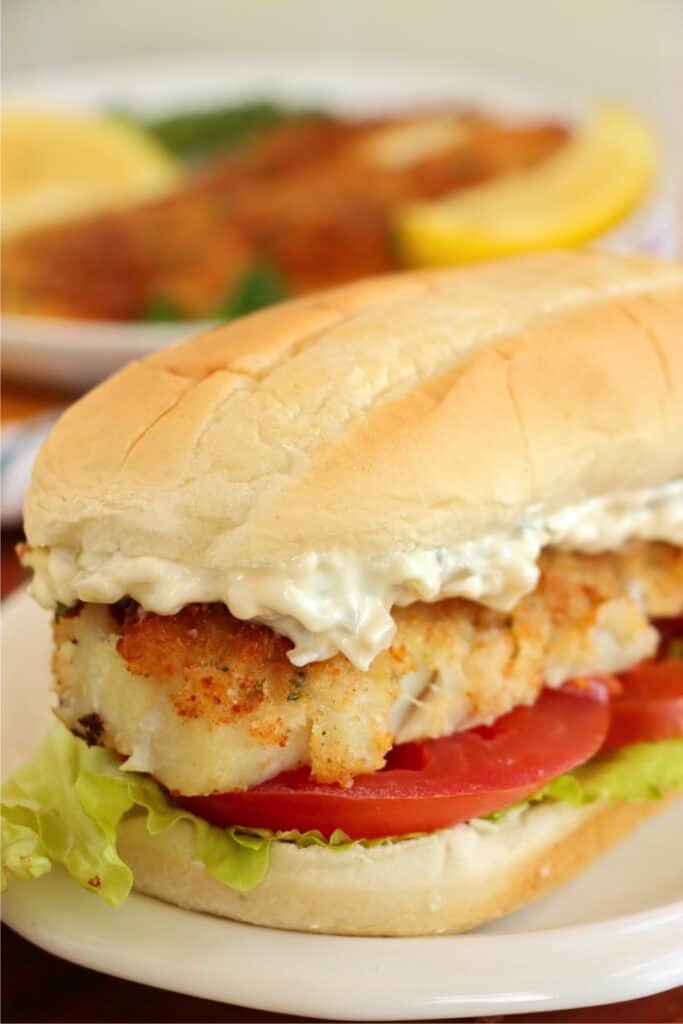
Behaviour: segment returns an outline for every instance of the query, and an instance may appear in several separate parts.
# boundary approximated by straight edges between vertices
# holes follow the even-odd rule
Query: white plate
[[[376,111],[441,102],[460,102],[486,106],[513,116],[546,116],[572,120],[586,114],[586,104],[556,86],[467,69],[437,70],[421,67],[335,62],[317,63],[308,56],[297,59],[251,58],[242,62],[184,62],[88,68],[5,83],[6,102],[25,101],[99,108],[116,107],[154,113],[259,96],[274,96],[293,103],[308,104],[350,112]],[[131,360],[202,329],[206,325],[189,323],[156,325],[104,322],[79,322],[9,315],[3,319],[4,371],[8,376],[47,386],[83,390]],[[644,251],[671,257],[678,251],[676,204],[672,187],[667,181],[635,215],[600,240],[601,246],[624,251]]]
[[[3,350],[3,373],[9,378],[32,385],[78,393],[91,387],[129,362],[143,357],[161,348],[206,330],[211,324],[192,322],[161,324],[147,324],[65,320],[12,315],[3,315],[2,320]]]
[[[572,883],[533,906],[471,935],[417,939],[371,939],[295,934],[234,923],[185,911],[134,893],[118,911],[81,889],[58,869],[36,882],[11,881],[2,912],[6,923],[32,942],[68,960],[128,979],[197,996],[283,1013],[352,1020],[411,1020],[546,1010],[627,1000],[683,984],[683,802],[679,802],[641,828]],[[51,723],[48,702],[50,642],[47,617],[22,591],[5,603],[3,641],[3,774],[9,774],[28,758]]]

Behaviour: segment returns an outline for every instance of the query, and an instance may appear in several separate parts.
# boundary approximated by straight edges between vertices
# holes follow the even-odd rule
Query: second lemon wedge
[[[159,145],[140,130],[120,120],[78,111],[38,109],[17,106],[5,110],[0,121],[0,137],[2,145],[2,236],[16,235],[41,226],[158,195],[174,185],[180,177],[180,165]]]
[[[478,186],[450,198],[410,206],[399,213],[395,225],[397,245],[404,261],[413,265],[443,265],[547,248],[578,245],[622,220],[646,195],[655,175],[658,149],[649,128],[638,115],[623,106],[607,105],[598,109],[584,126],[558,152],[533,169]]]

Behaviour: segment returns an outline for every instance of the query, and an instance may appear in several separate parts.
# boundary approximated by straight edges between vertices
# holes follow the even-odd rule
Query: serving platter
[[[298,59],[252,58],[229,62],[189,61],[86,67],[40,76],[6,81],[5,103],[29,102],[43,106],[66,104],[95,109],[130,109],[143,114],[155,115],[249,98],[275,97],[283,101],[350,113],[379,112],[446,102],[485,107],[514,116],[544,116],[576,121],[587,113],[586,102],[559,85],[497,74],[480,69],[437,69],[418,66],[342,61],[317,63],[309,57]],[[206,323],[152,324],[62,320],[9,315],[3,319],[4,371],[7,376],[54,388],[82,391],[129,361],[206,328]],[[671,257],[678,251],[676,196],[665,172],[659,187],[633,216],[599,239],[600,246],[620,251],[643,251]]]
[[[39,946],[66,959],[123,978],[189,994],[275,1012],[345,1020],[418,1020],[540,1011],[620,1001],[644,996],[683,984],[683,798],[652,819],[573,882],[534,905],[472,934],[414,939],[351,938],[290,933],[245,925],[184,911],[135,893],[116,911],[76,885],[59,869],[34,882],[12,881],[2,903],[5,923]],[[29,758],[50,726],[49,617],[20,590],[3,605],[2,771],[4,779]]]

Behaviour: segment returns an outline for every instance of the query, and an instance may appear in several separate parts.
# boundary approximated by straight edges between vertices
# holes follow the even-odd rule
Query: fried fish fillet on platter
[[[73,318],[127,320],[144,318],[160,299],[186,318],[211,319],[249,267],[264,263],[277,269],[297,294],[392,270],[397,266],[389,229],[391,214],[403,203],[440,196],[535,165],[550,156],[569,137],[566,127],[552,123],[516,124],[470,112],[436,110],[389,118],[368,118],[356,121],[327,118],[305,119],[272,129],[228,155],[216,158],[197,169],[182,187],[164,199],[26,234],[3,246],[3,311],[12,313]]]
[[[468,269],[381,279],[282,306],[152,356],[115,376],[64,414],[39,455],[26,508],[25,563],[34,569],[34,596],[56,610],[54,672],[64,759],[39,773],[77,771],[70,783],[93,815],[116,786],[133,805],[118,824],[119,848],[140,890],[191,908],[272,926],[356,934],[425,934],[474,927],[522,904],[574,873],[683,787],[683,268],[648,260],[586,252],[548,254]],[[21,808],[21,827],[44,811],[36,799]]]

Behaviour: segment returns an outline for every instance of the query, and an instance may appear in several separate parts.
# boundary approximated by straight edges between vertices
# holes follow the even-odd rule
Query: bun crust
[[[24,516],[30,544],[42,547],[64,546],[84,552],[155,556],[194,568],[230,569],[242,566],[270,566],[300,555],[340,548],[371,558],[391,552],[455,545],[518,522],[532,505],[555,509],[594,496],[663,483],[683,471],[683,267],[592,252],[546,254],[463,269],[406,274],[365,282],[264,311],[130,365],[68,409],[38,457]]]
[[[182,820],[166,833],[148,836],[142,815],[124,820],[119,830],[118,851],[134,872],[135,889],[185,908],[274,928],[349,935],[412,936],[467,931],[517,909],[574,876],[640,822],[663,807],[667,802],[596,804],[581,808],[558,804],[539,805],[486,831],[464,824],[434,835],[385,846],[338,851],[317,847],[300,848],[288,843],[273,844],[269,872],[257,889],[241,894],[216,881],[193,857],[193,832],[191,824]]]

